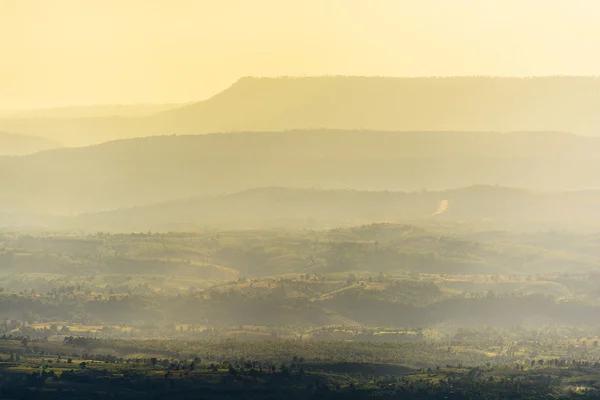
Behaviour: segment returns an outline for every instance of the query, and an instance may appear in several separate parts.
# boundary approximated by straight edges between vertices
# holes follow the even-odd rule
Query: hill
[[[12,199],[13,204],[39,203],[38,208],[59,213],[74,213],[105,210],[155,203],[210,194],[231,193],[258,187],[282,186],[292,188],[305,188],[409,191],[442,190],[481,184],[554,191],[596,189],[600,163],[596,156],[600,150],[600,139],[555,133],[520,133],[516,134],[445,132],[312,131],[290,131],[154,137],[117,141],[89,147],[59,149],[18,157],[0,157],[0,175],[4,178],[0,190],[0,199]]]
[[[155,135],[242,131],[265,131],[295,129],[323,129],[425,130],[493,131],[542,130],[569,131],[584,135],[597,135],[600,129],[600,116],[595,112],[600,106],[600,78],[588,77],[495,78],[489,77],[411,78],[353,77],[252,78],[241,79],[225,90],[206,100],[156,113],[146,117],[126,115],[78,118],[5,118],[0,120],[0,130],[18,133],[38,134],[58,140],[69,145],[84,145],[116,139]]]
[[[164,112],[154,117],[155,122],[172,123],[169,128],[178,133],[199,133],[203,131],[276,130],[295,128],[322,128],[345,129],[495,131],[534,130],[553,130],[570,131],[582,134],[599,134],[600,120],[593,111],[600,105],[600,78],[590,77],[498,78],[490,77],[404,78],[368,77],[341,77],[271,78],[243,78],[226,90],[206,101]]]
[[[51,140],[29,135],[12,134],[3,132],[0,132],[0,155],[20,155],[34,153],[39,151],[51,149],[60,147],[60,144]]]
[[[567,227],[589,228],[598,227],[593,221],[600,218],[600,192],[596,191],[553,193],[540,193],[517,189],[488,186],[472,186],[466,188],[442,191],[422,192],[405,192],[268,188],[254,189],[227,195],[206,196],[93,214],[85,214],[60,222],[71,229],[123,231],[173,230],[207,228],[235,229],[274,228],[309,228],[313,229],[379,222],[429,221],[436,224],[445,221],[472,221],[480,224],[486,221],[493,222],[496,226],[517,225],[521,228],[533,229]]]

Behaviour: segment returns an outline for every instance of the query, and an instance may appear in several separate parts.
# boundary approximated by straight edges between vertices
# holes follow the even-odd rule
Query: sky
[[[597,40],[600,36],[600,1],[594,0],[108,0],[0,0],[0,109],[44,108],[74,105],[190,102],[204,99],[224,89],[243,76],[355,75],[412,76],[500,75],[505,76],[562,75],[600,75],[600,53]]]

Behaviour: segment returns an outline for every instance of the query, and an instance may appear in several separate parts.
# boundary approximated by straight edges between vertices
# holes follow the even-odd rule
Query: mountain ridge
[[[210,195],[96,213],[85,213],[72,217],[55,220],[55,226],[71,229],[97,229],[115,231],[132,231],[167,230],[174,227],[232,229],[283,228],[304,228],[317,229],[375,223],[403,223],[407,221],[424,221],[431,224],[448,222],[471,221],[479,223],[488,220],[499,226],[509,224],[528,230],[541,227],[562,228],[576,224],[594,229],[599,227],[592,221],[600,217],[600,190],[564,192],[537,192],[524,189],[483,185],[472,185],[451,190],[402,192],[392,191],[370,191],[346,189],[332,189],[269,187],[254,188],[230,194]]]
[[[439,77],[435,78],[353,77],[326,77],[269,78],[241,78],[224,90],[205,100],[159,112],[146,117],[62,119],[12,119],[0,118],[0,130],[16,133],[35,133],[61,141],[68,145],[80,145],[93,144],[115,139],[157,135],[249,131],[278,131],[290,129],[332,129],[456,131],[567,131],[589,136],[600,135],[600,117],[595,110],[600,109],[600,77],[542,77],[522,78],[500,77]]]
[[[195,135],[157,136],[114,141],[87,147],[51,150],[18,157],[0,157],[0,176],[4,177],[0,190],[0,198],[31,199],[40,202],[40,206],[60,214],[72,214],[148,204],[201,195],[231,193],[255,187],[278,186],[293,188],[313,187],[327,189],[391,190],[395,191],[442,190],[478,184],[485,184],[553,191],[598,189],[600,138],[555,133],[507,134],[484,132],[411,132],[316,130],[306,131],[299,130],[280,132],[250,132]]]

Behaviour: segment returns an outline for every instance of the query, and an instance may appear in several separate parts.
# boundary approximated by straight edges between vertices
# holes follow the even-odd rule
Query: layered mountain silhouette
[[[0,119],[0,129],[8,132],[40,135],[60,141],[68,145],[85,145],[115,139],[168,134],[195,134],[217,132],[282,130],[289,129],[324,129],[422,130],[495,131],[538,130],[568,131],[584,135],[600,134],[600,78],[586,77],[495,78],[485,77],[425,78],[343,77],[304,77],[300,78],[243,78],[222,92],[204,101],[155,113],[149,116],[140,117],[32,118],[28,117]]]
[[[4,132],[0,132],[0,155],[20,155],[34,153],[40,151],[61,147],[60,144],[54,141],[47,139],[29,135],[16,134],[12,134]]]
[[[88,147],[52,150],[19,157],[0,157],[0,207],[3,199],[8,199],[16,209],[27,199],[32,208],[58,214],[73,214],[115,209],[208,195],[232,193],[259,187],[268,187],[408,191],[440,191],[479,184],[523,188],[539,191],[555,191],[599,189],[600,163],[600,138],[553,132],[519,132],[506,134],[483,132],[389,132],[385,131],[300,130],[281,132],[252,132],[200,135],[164,136],[115,141]],[[427,208],[429,214],[436,211],[437,203]]]
[[[171,103],[163,104],[116,104],[102,105],[80,106],[72,106],[34,109],[14,110],[0,110],[0,118],[13,119],[43,118],[48,119],[67,118],[65,119],[88,118],[117,117],[146,117],[170,109],[184,106],[187,104]]]
[[[437,224],[450,221],[475,222],[481,229],[486,222],[498,229],[504,226],[518,227],[526,230],[568,228],[576,225],[580,229],[597,229],[600,216],[600,191],[585,191],[554,193],[543,193],[511,188],[478,185],[454,190],[417,192],[297,189],[276,187],[252,189],[230,194],[201,196],[185,200],[178,200],[149,205],[96,213],[86,213],[76,216],[51,218],[41,215],[22,215],[12,220],[22,224],[72,230],[155,231],[214,228],[221,229],[291,228],[307,228],[316,229],[367,224],[377,222],[400,223],[411,222]],[[10,225],[11,219],[0,216],[0,222]],[[440,209],[441,204],[443,212],[433,212]]]

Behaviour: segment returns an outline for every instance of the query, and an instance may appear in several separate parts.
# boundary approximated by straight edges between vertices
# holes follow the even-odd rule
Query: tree
[[[358,281],[355,275],[354,274],[350,274],[347,278],[346,282],[347,282],[348,285],[352,284]]]

